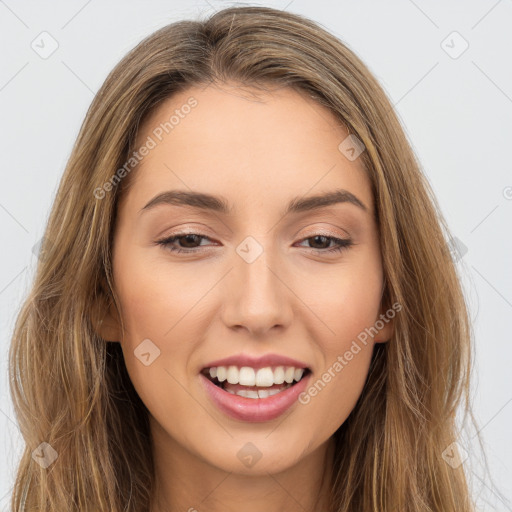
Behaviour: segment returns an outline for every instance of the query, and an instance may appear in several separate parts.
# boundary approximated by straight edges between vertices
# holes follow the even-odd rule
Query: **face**
[[[104,338],[121,342],[129,377],[150,412],[150,423],[157,450],[184,453],[210,466],[234,473],[257,474],[282,471],[298,464],[323,446],[346,419],[360,395],[367,375],[374,343],[388,340],[393,323],[380,321],[383,274],[370,184],[360,159],[337,147],[349,136],[329,111],[304,95],[285,88],[263,93],[226,84],[191,88],[163,102],[140,129],[137,146],[152,146],[134,172],[134,182],[119,206],[113,249],[114,281],[126,330],[105,332]],[[334,202],[307,200],[339,192]],[[161,130],[178,109],[171,129]]]

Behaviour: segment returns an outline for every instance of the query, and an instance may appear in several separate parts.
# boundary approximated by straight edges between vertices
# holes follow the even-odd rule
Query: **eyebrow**
[[[140,214],[157,206],[163,204],[193,207],[203,210],[208,210],[228,215],[233,211],[225,197],[212,195],[204,193],[187,191],[171,190],[159,194],[154,197],[140,210]],[[298,197],[291,200],[283,213],[283,216],[292,213],[298,213],[317,209],[341,203],[353,204],[368,213],[368,207],[358,198],[349,191],[342,189],[338,189],[330,192],[307,197]]]

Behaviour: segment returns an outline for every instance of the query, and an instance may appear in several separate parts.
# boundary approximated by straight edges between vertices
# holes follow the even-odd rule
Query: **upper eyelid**
[[[187,236],[188,235],[196,235],[203,238],[207,238],[213,240],[214,237],[196,230],[197,231],[192,230],[174,233],[163,236],[160,239],[162,240],[170,238]],[[328,236],[335,237],[339,238],[345,236],[325,229],[318,228],[317,230],[313,230],[313,234],[301,237],[304,238],[309,238],[313,236]],[[346,232],[347,238],[351,236]]]
[[[299,231],[312,229],[312,234],[307,236],[303,236],[303,238],[308,238],[312,236],[319,236],[317,235],[329,236],[337,238],[352,238],[352,235],[347,230],[337,226],[337,231],[334,229],[330,229],[323,227],[316,227],[318,228],[310,227],[317,224],[317,221],[307,225],[294,232],[292,238],[297,238]],[[215,237],[207,234],[208,230],[207,228],[199,227],[182,227],[183,231],[174,232],[159,238],[164,239],[174,237],[179,237],[189,235],[198,235],[205,238],[214,239]],[[343,232],[340,235],[339,231]]]

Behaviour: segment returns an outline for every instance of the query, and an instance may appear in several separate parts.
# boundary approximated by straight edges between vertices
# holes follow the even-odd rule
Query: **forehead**
[[[136,181],[132,195],[139,196],[138,204],[146,197],[171,188],[187,189],[232,197],[234,203],[263,205],[274,198],[278,200],[342,187],[355,194],[372,209],[372,200],[370,186],[361,159],[351,161],[337,148],[348,135],[346,128],[338,121],[332,112],[303,93],[289,88],[275,88],[267,92],[231,84],[215,85],[196,86],[180,92],[162,102],[141,125],[136,142],[136,149],[152,138],[154,146],[142,160],[136,170]]]

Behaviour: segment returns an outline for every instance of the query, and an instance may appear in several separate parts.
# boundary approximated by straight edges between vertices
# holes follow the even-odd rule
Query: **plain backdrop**
[[[460,442],[470,453],[465,463],[482,511],[512,511],[512,445],[510,437],[512,423],[511,332],[512,304],[512,166],[510,156],[512,135],[512,0],[461,1],[419,0],[370,1],[278,0],[250,4],[265,5],[308,16],[338,37],[364,61],[383,86],[397,112],[408,137],[435,192],[454,239],[459,258],[458,265],[470,306],[475,335],[475,372],[473,384],[473,404],[489,460],[490,476],[476,458],[474,432]],[[144,37],[174,20],[202,18],[233,3],[213,0],[102,1],[98,0],[27,1],[0,0],[0,156],[0,224],[1,232],[0,275],[0,449],[0,510],[7,510],[16,465],[23,443],[14,415],[8,387],[7,355],[16,313],[31,284],[37,256],[34,247],[42,237],[48,213],[73,144],[89,104],[113,66]]]

